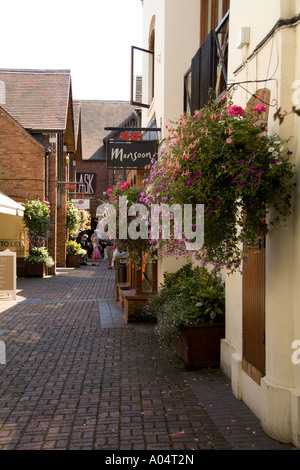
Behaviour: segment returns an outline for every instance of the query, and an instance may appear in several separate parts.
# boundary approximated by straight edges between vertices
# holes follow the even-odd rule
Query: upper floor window
[[[131,104],[141,107],[149,108],[154,97],[154,62],[155,40],[155,15],[153,15],[150,25],[149,30],[148,49],[143,49],[138,47],[132,46],[131,63]]]
[[[140,107],[150,107],[154,94],[154,51],[143,49],[138,47],[132,46],[131,61],[131,104]]]

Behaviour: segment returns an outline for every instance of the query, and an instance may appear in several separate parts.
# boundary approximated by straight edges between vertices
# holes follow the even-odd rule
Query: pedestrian
[[[80,244],[81,244],[82,249],[84,249],[86,253],[85,254],[81,259],[81,265],[87,265],[87,261],[88,243],[88,236],[87,234],[83,234],[81,238]]]
[[[108,269],[112,269],[113,265],[113,253],[114,249],[113,244],[108,238],[107,240],[107,245],[106,249],[107,251],[108,265]]]
[[[100,254],[98,239],[97,237],[93,237],[92,242],[93,247],[93,251],[92,258],[94,262],[93,261],[92,266],[98,266],[98,262],[100,258],[101,255]]]

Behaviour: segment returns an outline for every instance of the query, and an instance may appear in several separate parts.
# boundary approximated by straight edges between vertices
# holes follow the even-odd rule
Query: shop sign
[[[77,190],[77,194],[81,194],[92,195],[96,192],[96,173],[85,173],[81,172],[83,173],[76,173]]]
[[[16,296],[16,254],[9,250],[6,250],[0,253],[0,297],[5,297],[3,296],[11,295],[15,300]]]
[[[78,198],[76,199],[72,199],[71,201],[73,204],[75,208],[80,209],[89,210],[90,208],[90,199],[82,198],[83,199]]]
[[[26,256],[25,255],[25,253],[26,249],[23,240],[9,239],[0,239],[0,254],[1,256],[3,250],[7,250],[8,249],[13,252],[15,252],[18,257]]]
[[[156,157],[157,151],[157,141],[133,141],[130,140],[126,141],[109,141],[107,145],[107,168],[110,169],[123,168],[138,169],[142,169],[151,164],[152,159]]]

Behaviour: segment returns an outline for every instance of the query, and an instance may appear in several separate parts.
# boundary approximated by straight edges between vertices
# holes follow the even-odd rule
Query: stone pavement
[[[258,421],[245,404],[233,397],[228,379],[217,369],[188,371],[173,353],[158,344],[153,324],[127,324],[115,299],[114,270],[107,269],[106,261],[101,259],[99,267],[59,268],[56,277],[17,279],[17,300],[0,300],[0,338],[6,345],[6,364],[0,365],[0,450],[45,450],[170,451],[226,450],[293,450],[291,446],[281,444],[273,440],[262,431]]]

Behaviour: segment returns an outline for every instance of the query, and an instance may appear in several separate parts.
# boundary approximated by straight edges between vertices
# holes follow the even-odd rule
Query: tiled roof
[[[109,133],[109,131],[105,130],[105,127],[117,127],[130,115],[135,112],[135,107],[128,102],[124,101],[92,101],[88,100],[86,101],[80,101],[81,107],[81,118],[82,140],[82,144],[83,160],[106,160],[105,148],[103,140]]]
[[[9,120],[14,123],[14,125],[18,127],[22,132],[24,134],[24,138],[28,139],[30,140],[32,144],[39,147],[45,151],[46,150],[46,146],[35,138],[14,119],[0,104],[0,120],[3,119]],[[1,143],[1,126],[0,128],[0,145]],[[0,174],[0,178],[1,180],[1,176]]]
[[[5,85],[5,94],[2,87],[2,100],[4,94],[5,103],[0,103],[7,112],[12,116],[26,129],[33,131],[42,130],[55,131],[66,130],[67,124],[68,107],[71,94],[71,78],[69,70],[22,70],[0,69],[0,79]]]

